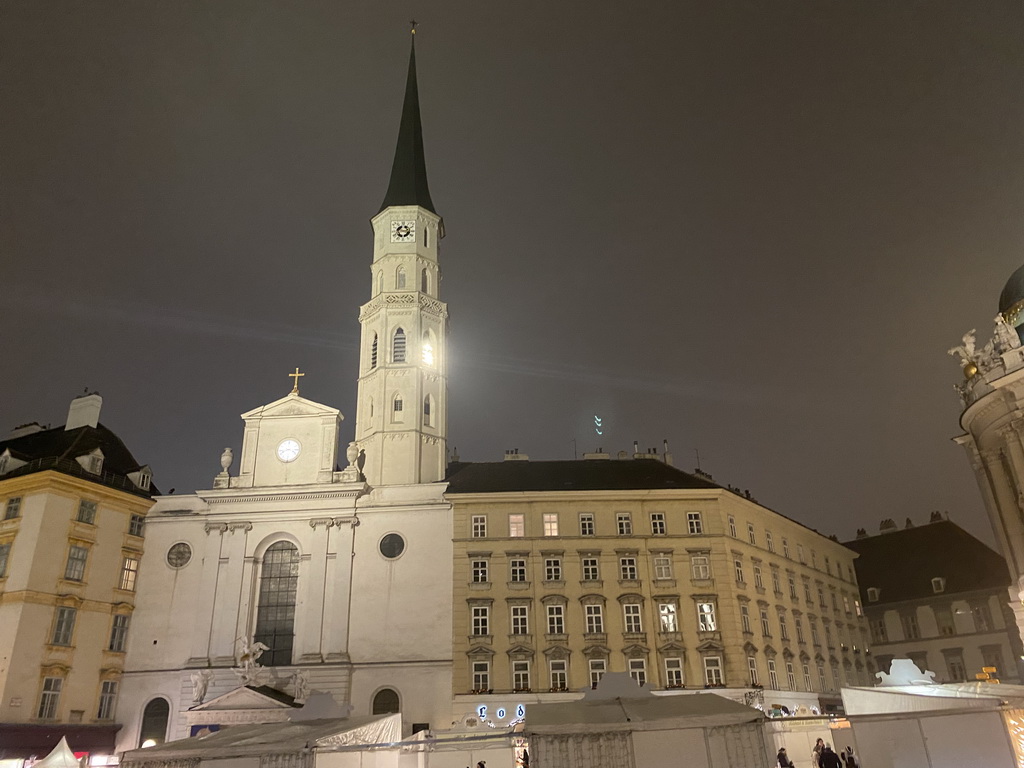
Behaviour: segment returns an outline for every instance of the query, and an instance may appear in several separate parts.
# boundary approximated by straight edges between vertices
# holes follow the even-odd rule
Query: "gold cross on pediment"
[[[291,389],[291,394],[299,394],[299,378],[305,376],[306,374],[300,372],[298,367],[296,367],[295,372],[287,375],[294,380],[292,391]]]

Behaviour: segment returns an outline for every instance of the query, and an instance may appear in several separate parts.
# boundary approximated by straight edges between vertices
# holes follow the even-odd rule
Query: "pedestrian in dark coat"
[[[821,768],[843,768],[842,763],[837,753],[834,752],[828,744],[825,744],[822,749],[820,759],[820,764]]]

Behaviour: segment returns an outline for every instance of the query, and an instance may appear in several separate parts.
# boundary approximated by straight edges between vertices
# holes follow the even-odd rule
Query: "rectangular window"
[[[647,681],[646,672],[646,661],[643,659],[629,659],[628,663],[629,673],[632,678],[641,686],[645,685]]]
[[[831,626],[823,621],[824,631],[825,632],[826,646],[833,649],[834,645],[831,630]]]
[[[77,612],[75,608],[62,606],[57,608],[55,616],[55,622],[51,642],[54,645],[65,646],[71,646],[72,642],[73,633]]]
[[[767,638],[771,636],[771,631],[768,614],[767,610],[763,609],[760,612],[760,618],[762,633],[763,636]]]
[[[797,639],[798,643],[805,644],[805,638],[803,630],[802,619],[798,616],[794,616],[794,622]]]
[[[654,555],[654,570],[656,579],[670,579],[673,577],[672,560],[669,555]]]
[[[1003,661],[1001,648],[998,646],[982,646],[981,649],[983,661],[983,666],[995,667],[997,671],[996,674],[998,677],[999,670],[1003,669]]]
[[[839,667],[838,663],[834,663],[830,665],[831,669],[833,685],[833,689],[837,689],[841,687],[841,681],[840,676]]]
[[[773,587],[773,592],[777,595],[782,595],[780,576],[778,569],[773,566],[771,569],[771,575]]]
[[[489,573],[488,575],[489,565],[488,560],[484,559],[472,560],[472,579],[473,583],[487,583],[489,580]]]
[[[864,615],[861,603],[858,599],[854,599],[854,607],[856,616],[861,617]]]
[[[806,561],[804,552],[804,548],[802,544],[798,543],[797,548],[798,546],[798,559],[801,564],[806,564]]]
[[[850,614],[851,612],[850,598],[845,593],[842,598],[843,599],[844,611],[846,614]]]
[[[702,534],[703,530],[702,517],[700,512],[687,512],[687,525],[689,534],[694,535]]]
[[[607,669],[607,662],[603,659],[589,659],[589,670],[590,680],[592,688],[596,688],[603,677]]]
[[[734,571],[736,583],[741,585],[745,584],[742,561],[737,558],[734,562]]]
[[[564,634],[565,630],[564,617],[564,606],[559,604],[547,605],[547,633],[558,635]]]
[[[780,630],[780,639],[784,641],[788,641],[790,639],[789,635],[787,622],[784,614],[780,613],[778,615]]]
[[[918,623],[916,613],[903,614],[901,618],[905,639],[911,640],[920,638],[920,632]]]
[[[820,641],[816,621],[812,619],[809,619],[809,624],[811,632],[812,642],[814,646],[820,646]]]
[[[8,541],[4,543],[0,543],[0,578],[5,578],[7,575],[7,568],[10,555],[11,545]]]
[[[665,535],[667,531],[665,514],[660,512],[651,513],[651,527],[652,535]]]
[[[752,633],[750,621],[749,606],[745,603],[741,603],[740,608],[741,628],[744,633]]]
[[[715,656],[705,656],[703,660],[706,684],[713,686],[723,686],[723,681],[721,657]]]
[[[596,581],[600,579],[599,570],[599,560],[595,557],[586,557],[582,559],[583,581]]]
[[[560,558],[547,558],[545,561],[545,581],[560,581],[562,578],[562,566]]]
[[[484,692],[490,689],[489,677],[490,665],[488,661],[474,661],[472,664],[473,690],[477,692]]]
[[[773,659],[768,659],[767,662],[769,685],[770,688],[775,689],[779,688],[778,678],[775,660]]]
[[[710,566],[708,557],[701,555],[695,555],[691,557],[691,567],[693,580],[706,580],[710,578]]]
[[[489,607],[485,606],[474,606],[472,609],[472,634],[475,636],[485,636],[490,634],[489,629]]]
[[[86,500],[80,500],[77,515],[77,521],[88,524],[94,524],[97,507],[97,502]]]
[[[795,690],[797,689],[794,665],[792,662],[786,662],[787,683],[790,690]]]
[[[803,584],[805,596],[805,600],[808,604],[813,605],[813,599],[809,582],[805,581],[804,580]]]
[[[512,661],[513,683],[513,687],[515,691],[530,691],[530,679],[529,660]]]
[[[838,613],[839,611],[837,596],[835,592],[830,592],[831,602],[832,608],[834,612]]]
[[[487,518],[483,515],[473,515],[471,518],[471,536],[474,538],[485,538],[487,535]]]
[[[831,575],[831,567],[830,558],[826,556],[824,559],[825,564],[825,568],[828,575]]]
[[[580,531],[580,536],[594,536],[596,531],[594,515],[591,513],[581,513],[579,517]]]
[[[773,536],[770,530],[766,530],[765,534],[766,544],[768,551],[774,553],[775,549]]]
[[[728,523],[730,535],[734,538],[738,537],[736,522],[735,518],[731,514],[728,517]]]
[[[717,624],[715,616],[715,607],[713,602],[700,602],[697,604],[698,610],[698,625],[699,631],[717,631]]]
[[[972,606],[971,610],[974,619],[975,629],[978,632],[986,632],[991,631],[992,625],[991,614],[988,605],[981,603]],[[0,566],[0,576],[4,571]]]
[[[623,536],[633,535],[632,534],[631,514],[627,512],[622,513],[617,513],[616,517],[617,525],[618,535]]]
[[[625,604],[623,607],[624,611],[625,631],[628,633],[638,633],[642,632],[641,612],[641,606],[637,604]]]
[[[43,682],[43,686],[38,713],[38,718],[50,720],[57,718],[58,706],[63,682],[63,678],[46,677]]]
[[[811,553],[811,565],[813,569],[817,570],[818,567],[816,557],[816,553],[812,548]]]
[[[785,558],[791,559],[789,544],[787,538],[782,538],[783,552]]]
[[[951,636],[956,634],[955,627],[952,614],[949,608],[935,608],[934,613],[939,634],[945,636]]]
[[[545,513],[543,516],[543,522],[544,536],[549,537],[553,537],[558,536],[558,517],[557,513]]]
[[[620,578],[623,580],[637,580],[637,566],[635,557],[620,557]]]
[[[660,603],[659,608],[660,626],[662,632],[678,632],[678,627],[677,611],[675,603]]]
[[[6,501],[4,519],[7,520],[18,518],[20,515],[20,509],[22,501],[22,497],[12,497]]]
[[[825,666],[821,663],[816,664],[817,677],[818,675],[819,690],[823,691],[827,690],[827,684],[824,667]]]
[[[119,589],[127,591],[134,591],[139,567],[139,559],[131,556],[125,556],[123,559],[119,585]]]
[[[787,578],[790,598],[793,600],[798,600],[797,588],[796,587],[795,577],[789,575]]]
[[[586,632],[592,634],[599,634],[604,632],[602,606],[595,604],[585,605],[586,628]]]
[[[525,526],[524,515],[520,513],[515,514],[509,514],[509,537],[525,537]]]
[[[521,558],[510,559],[510,582],[527,582],[526,571],[526,560]]]
[[[748,540],[750,544],[756,544],[756,538],[755,529],[753,524],[748,523],[747,528]]]
[[[763,590],[764,586],[762,572],[761,567],[757,565],[753,565],[753,570],[755,587]]]
[[[817,591],[819,607],[826,610],[827,606],[823,589],[818,586]]]
[[[113,719],[117,690],[117,683],[114,681],[103,681],[101,690],[97,715],[97,719],[102,720],[108,720]]]
[[[804,686],[804,691],[812,691],[812,686],[811,677],[809,664],[804,663],[802,667]]]
[[[754,686],[759,685],[756,657],[751,655],[747,657],[748,675],[749,685]]]
[[[681,658],[665,658],[665,675],[666,687],[671,688],[682,688],[684,685],[683,667]]]
[[[114,614],[113,619],[109,644],[109,650],[116,652],[124,652],[126,648],[127,634],[129,622],[129,614]]]
[[[567,660],[550,660],[549,664],[550,676],[550,687],[552,691],[563,691],[567,690]]]
[[[65,571],[64,578],[73,581],[83,581],[88,553],[88,548],[83,546],[76,545],[72,545],[69,550]]]
[[[515,605],[510,607],[512,635],[524,635],[529,634],[528,623],[528,611],[527,606],[519,606]]]

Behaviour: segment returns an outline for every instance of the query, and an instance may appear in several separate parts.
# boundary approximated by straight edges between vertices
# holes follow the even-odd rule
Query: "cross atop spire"
[[[436,214],[428,189],[419,105],[415,60],[415,36],[417,22],[411,21],[411,46],[408,73],[400,127],[389,186],[380,210],[391,206],[418,205]]]

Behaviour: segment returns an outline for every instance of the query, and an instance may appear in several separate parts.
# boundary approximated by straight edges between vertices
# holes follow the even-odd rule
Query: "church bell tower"
[[[447,404],[447,307],[440,299],[439,241],[444,235],[443,219],[436,213],[428,188],[418,98],[413,27],[407,82],[397,145],[388,189],[380,211],[371,220],[374,236],[370,300],[360,308],[361,344],[355,438],[364,454],[362,473],[371,486],[427,483],[442,480],[446,469]]]

